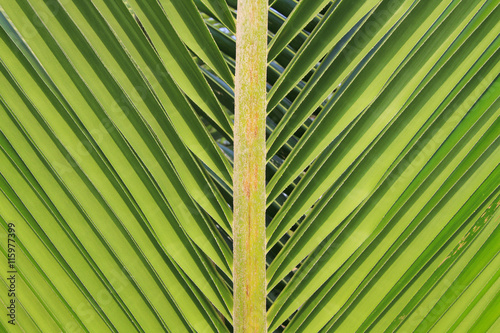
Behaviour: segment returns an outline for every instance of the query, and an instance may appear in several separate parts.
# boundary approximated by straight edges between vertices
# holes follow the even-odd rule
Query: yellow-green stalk
[[[267,39],[267,22],[268,0],[238,0],[237,16],[236,45],[235,111],[234,142],[234,219],[233,225],[234,247],[234,266],[233,270],[234,292],[234,306],[233,317],[234,333],[261,333],[267,331],[266,317],[265,236],[265,137],[266,91]]]

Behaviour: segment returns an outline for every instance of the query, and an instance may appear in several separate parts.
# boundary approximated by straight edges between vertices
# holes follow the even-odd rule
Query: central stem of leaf
[[[266,92],[267,42],[267,22],[268,0],[239,0],[237,15],[236,62],[235,94],[234,159],[234,220],[233,224],[234,246],[234,265],[233,269],[234,293],[234,332],[239,333],[267,332],[266,313],[266,293],[265,258],[266,254],[265,237],[265,209],[266,205],[265,182],[266,149],[265,142]]]

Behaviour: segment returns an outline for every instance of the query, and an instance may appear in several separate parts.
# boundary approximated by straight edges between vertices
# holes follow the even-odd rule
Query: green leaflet
[[[325,240],[326,243],[320,245],[317,250],[318,254],[311,255],[307,262],[300,269],[296,278],[286,287],[296,291],[306,297],[315,290],[313,286],[317,286],[334,272],[336,267],[340,267],[340,263],[348,258],[351,252],[363,239],[356,235],[371,235],[357,252],[364,250],[379,233],[384,223],[379,224],[375,230],[371,231],[369,226],[374,226],[383,218],[388,218],[386,214],[392,203],[398,199],[401,192],[405,190],[412,179],[420,170],[431,156],[438,157],[432,152],[440,146],[439,142],[447,137],[446,132],[453,130],[455,124],[461,120],[460,114],[466,114],[474,100],[474,99],[462,106],[458,103],[453,106],[428,133],[408,156],[414,163],[405,162],[401,163],[401,167],[394,170],[394,175],[389,176],[384,184],[373,195],[365,206],[356,210],[357,214],[354,218],[349,217],[360,224],[351,222],[348,228],[343,225]],[[498,108],[490,106],[493,101],[485,99],[482,107],[474,108],[474,112],[467,119],[472,119],[463,125],[462,133],[458,132],[453,139],[445,141],[448,145],[452,145],[462,138],[464,130],[468,130],[483,113],[485,107],[490,109],[488,113],[482,118],[485,123],[477,124],[476,129],[469,132],[476,137],[472,139],[464,138],[463,142],[472,145],[492,123],[498,115]],[[464,90],[460,99],[464,101],[469,98],[469,93],[475,89],[480,94],[484,89],[484,83],[478,85],[474,80],[468,86],[471,91]],[[294,280],[300,281],[307,278],[309,288],[299,289]],[[289,292],[283,292],[283,297],[290,297]],[[359,266],[359,277],[363,276],[362,270]],[[365,264],[369,265],[377,261],[370,260]],[[311,284],[312,278],[316,279],[316,284]],[[280,302],[276,301],[276,308],[279,309]],[[462,154],[466,154],[469,149],[465,149]],[[366,273],[371,271],[368,265]],[[414,193],[408,189],[408,194]],[[371,255],[376,255],[373,249]],[[338,235],[341,231],[346,234]],[[271,307],[270,314],[274,313]],[[310,270],[311,277],[307,275]],[[417,179],[413,183],[418,184]],[[295,297],[299,302],[300,298]],[[445,150],[442,154],[447,154]],[[457,161],[461,161],[458,156]],[[438,159],[435,163],[440,163]]]
[[[268,61],[272,61],[291,41],[304,27],[329,1],[321,0],[323,1],[303,1],[299,2],[280,29],[275,35],[269,44]]]
[[[195,0],[195,3],[202,2],[207,8],[210,11],[231,31],[234,33],[236,30],[236,25],[234,17],[233,17],[229,8],[224,0]]]
[[[398,27],[385,42],[383,46],[372,56],[370,60],[355,72],[331,101],[317,118],[288,157],[283,166],[268,184],[268,191],[269,201],[273,199],[280,190],[292,179],[296,177],[308,165],[351,123],[371,105],[376,97],[382,92],[386,84],[391,81],[393,75],[409,55],[413,47],[417,45],[421,39],[427,40],[426,32],[434,27],[438,27],[435,21],[446,11],[449,1],[443,1],[438,7],[434,6],[430,7],[428,3],[420,3],[404,21]],[[428,66],[432,67],[433,61],[437,61],[447,47],[436,49],[432,46],[436,56],[432,59],[424,58]],[[421,75],[428,73],[420,67],[412,68],[412,71],[420,71]],[[412,91],[411,87],[402,86],[398,89],[406,89],[408,93]],[[327,112],[335,107],[336,113]],[[453,24],[463,24],[466,22],[453,22]],[[377,81],[377,85],[371,84]],[[456,33],[462,31],[457,29]]]
[[[274,85],[268,95],[268,109],[273,109],[277,104],[290,90],[324,55],[370,11],[380,4],[380,1],[373,0],[351,2],[342,0],[338,6],[332,6],[329,11],[324,17],[294,58],[280,78]],[[336,36],[332,39],[325,36]]]
[[[129,2],[131,6],[144,28],[162,62],[162,65],[153,67],[156,71],[164,67],[175,83],[179,87],[206,113],[220,124],[227,134],[232,137],[231,125],[221,108],[187,49],[171,24],[157,1],[148,0],[139,2],[133,0]],[[201,134],[206,132],[199,122],[189,110],[189,107],[183,97],[182,102],[180,96],[175,96],[178,101],[174,101],[177,107],[181,106],[180,110],[187,111],[171,110],[169,115],[175,124],[177,130],[184,136],[190,134],[184,141],[192,142],[194,138],[201,147],[196,147],[201,153],[208,148],[206,143],[201,140]],[[210,140],[206,135],[204,140]]]
[[[233,76],[228,67],[207,28],[204,23],[202,18],[192,0],[182,1],[162,0],[159,2],[162,7],[164,12],[171,22],[177,33],[184,43],[211,68],[215,71],[218,76],[231,86],[234,86]],[[225,13],[225,19],[233,18]],[[222,4],[218,4],[218,7],[223,10]]]
[[[74,133],[70,130],[65,130],[62,119],[58,118],[58,113],[57,112],[47,113],[46,116],[51,116],[54,121],[58,121],[58,125],[53,127],[58,131],[62,138],[68,138],[66,145],[70,147],[71,153],[63,151],[59,156],[55,155],[49,156],[49,160],[52,166],[59,175],[59,176],[63,176],[66,181],[71,181],[76,188],[79,188],[78,182],[75,183],[74,172],[73,168],[79,165],[82,165],[84,170],[92,177],[98,177],[93,179],[96,184],[100,184],[100,188],[101,194],[97,196],[104,194],[105,198],[108,194],[107,200],[101,199],[101,202],[106,204],[102,207],[105,209],[109,204],[112,208],[115,204],[114,211],[115,213],[121,215],[121,220],[130,223],[133,221],[130,217],[135,215],[132,213],[127,213],[130,208],[126,208],[122,198],[128,194],[126,192],[120,195],[114,194],[111,184],[109,182],[103,174],[99,172],[99,166],[90,158],[81,158],[84,156],[88,156],[89,154],[81,144],[79,139],[74,139]],[[169,210],[169,207],[162,204],[159,206],[155,206],[155,202],[159,203],[163,202],[161,197],[153,192],[153,199],[147,200],[150,195],[145,187],[142,189],[137,186],[129,188],[132,189],[132,194],[137,191],[141,191],[142,192],[141,196],[137,196],[144,202],[138,202],[139,206],[146,204],[151,208],[143,210],[150,218],[155,211],[166,215],[167,220],[175,221],[175,219]],[[171,237],[180,237],[178,240],[185,244],[189,244],[188,239],[184,236],[182,231],[178,229],[177,223],[169,224],[160,223],[158,219],[159,215],[156,218],[158,225],[157,223],[156,229],[160,224],[162,228],[171,227],[177,228],[177,232],[164,233],[162,237],[168,236],[169,240],[165,242],[165,239],[159,243],[164,244],[172,250],[175,245]],[[36,99],[32,99],[43,106],[39,109],[46,109],[50,107],[50,103],[43,94],[38,94]],[[202,263],[198,260],[199,254],[194,251],[194,249],[188,250],[188,251],[194,260],[198,262],[198,268],[202,272],[206,270]],[[57,149],[50,150],[50,141],[45,139],[39,139],[45,144],[41,147],[44,151],[46,153],[50,152],[52,154],[56,153]],[[88,197],[85,197],[85,192],[80,190],[73,193],[86,198],[87,199],[82,202],[90,204],[92,196]],[[147,235],[142,231],[136,234],[137,237],[142,237],[145,244],[150,242]],[[148,176],[144,172],[141,176],[143,180],[139,181],[135,180],[134,183],[139,184],[144,184]],[[97,216],[102,216],[99,220],[102,224],[103,217],[107,215],[102,213],[99,215],[99,210],[93,209],[90,210]],[[4,131],[8,130],[14,130],[16,126],[7,126],[6,119],[3,123],[6,128],[3,128]],[[38,135],[42,135],[48,131],[47,126],[45,130],[34,130]],[[130,224],[128,228],[132,227],[136,229],[136,231],[141,229],[140,224]],[[37,121],[35,120],[28,123],[31,128],[37,128]],[[128,181],[132,181],[134,178],[129,177],[139,177],[133,173],[128,172]],[[29,91],[33,94],[37,94],[36,85],[32,85],[32,87]],[[13,102],[14,105],[18,105],[18,112],[21,111],[22,102]],[[17,93],[11,93],[6,96],[10,99],[16,98]],[[28,113],[27,113],[21,118],[24,120],[30,119]],[[158,263],[163,263],[163,260],[156,254]],[[174,257],[182,254],[176,250]],[[22,141],[18,140],[13,140],[17,144],[21,144]],[[121,162],[122,167],[126,167],[127,163]],[[96,192],[92,185],[89,190]],[[218,292],[217,290],[213,295],[217,298]],[[92,207],[100,207],[94,203]],[[101,134],[108,133],[107,131],[102,131]],[[196,264],[191,266],[191,268],[195,268]],[[84,178],[83,181],[91,182]],[[186,257],[182,260],[185,265],[185,261]],[[48,134],[50,138],[51,134],[49,130]],[[23,151],[27,153],[29,151],[25,149]],[[136,171],[141,169],[137,169],[138,165],[136,165]],[[224,308],[223,304],[219,305]],[[3,86],[7,87],[10,85],[5,85]],[[54,142],[57,146],[57,141]],[[214,285],[212,288],[216,289]],[[112,141],[107,142],[111,143]]]
[[[499,185],[500,181],[499,0],[335,0],[269,0],[266,134],[267,230],[267,318],[268,332],[495,332],[500,330]],[[237,0],[91,0],[0,0],[0,255],[6,262],[8,222],[16,225],[17,325],[0,321],[0,332],[231,332],[233,328],[233,266],[232,239],[235,82]],[[9,304],[7,270],[0,271],[0,304]]]
[[[187,184],[192,194],[209,213],[216,218],[219,223],[228,229],[228,223],[223,215],[230,217],[230,212],[228,212],[225,204],[214,205],[213,199],[221,200],[219,195],[214,190],[215,196],[211,201],[206,195],[207,190],[206,183],[202,176],[197,170],[197,166],[191,160],[189,153],[183,146],[167,118],[151,111],[155,109],[162,109],[158,104],[154,105],[154,97],[150,96],[148,104],[150,108],[141,107],[143,114],[139,115],[148,121],[148,125],[153,128],[164,146],[169,152],[169,156],[177,167],[183,179]],[[117,115],[118,109],[122,108],[127,111],[134,108],[129,103],[126,96],[121,96],[119,103],[115,101],[108,103],[108,114]],[[141,101],[136,94],[134,102],[137,104]],[[140,83],[145,89],[144,82]],[[148,90],[142,91],[145,94]],[[45,68],[51,68],[46,65]],[[109,113],[110,109],[114,111]],[[166,82],[165,78],[162,82]],[[79,101],[78,105],[82,104]],[[91,131],[96,129],[91,128]],[[224,213],[220,210],[224,210]]]
[[[371,104],[361,115],[361,120],[354,119],[354,123],[348,126],[355,126],[356,130],[342,134],[344,137],[348,133],[348,139],[344,139],[342,135],[336,143],[339,147],[332,145],[315,161],[297,188],[299,190],[292,194],[288,202],[276,216],[268,228],[268,240],[272,236],[277,227],[281,228],[294,222],[347,170],[350,165],[358,162],[364,155],[370,151],[369,147],[373,145],[373,141],[396,116],[401,107],[405,108],[406,98],[411,97],[412,87],[417,87],[426,74],[425,70],[420,71],[421,76],[417,76],[415,72],[421,69],[422,63],[417,66],[408,66],[408,73],[403,67],[399,73],[381,94]],[[297,169],[299,163],[292,164],[294,153],[309,156],[314,148],[303,150],[300,141],[283,165],[274,176],[270,183],[272,186],[275,178],[280,186],[270,193],[270,199],[274,198],[277,189],[283,187],[287,179],[293,179],[291,171]],[[442,25],[444,34],[437,33],[429,42],[428,47],[424,47],[411,59],[417,63],[421,61],[427,61],[427,68],[431,68],[435,63],[430,60],[427,54],[427,49],[433,46],[434,39],[448,38],[450,44],[453,40],[446,32],[447,25]],[[452,65],[448,65],[448,72],[444,72],[442,77],[448,79],[448,75],[456,69]],[[332,134],[332,128],[326,128],[315,133],[327,133]],[[307,196],[300,196],[301,190],[305,187],[309,187]],[[462,58],[468,55],[467,46],[462,46]],[[453,33],[456,36],[461,32],[464,26],[459,26]],[[332,119],[333,128],[338,128],[341,124]],[[454,26],[456,22],[452,16],[447,22]],[[461,71],[467,71],[470,65],[464,64]],[[439,61],[441,53],[437,53],[433,59]],[[421,95],[419,104],[425,102],[425,96]],[[309,145],[318,142],[306,140],[305,144]],[[345,113],[346,117],[351,118],[355,116],[351,113]],[[317,119],[308,132],[312,132],[316,124]],[[442,47],[441,52],[446,52],[446,44]],[[482,31],[489,33],[488,27],[484,27]],[[480,55],[482,51],[477,49],[476,57]],[[485,41],[482,48],[487,47],[489,43]],[[436,103],[440,101],[439,97],[435,95]],[[298,204],[297,200],[303,200],[304,204]],[[337,118],[339,109],[332,117]],[[408,31],[404,26],[400,26],[403,31]],[[286,221],[284,226],[280,226],[281,221]],[[481,34],[477,33],[477,38],[482,39]],[[468,34],[472,33],[475,29],[469,29]],[[492,47],[489,52],[494,52],[496,48]],[[441,85],[436,78],[436,86]],[[462,43],[459,39],[456,44],[461,45]],[[280,233],[273,236],[276,240]],[[428,92],[432,92],[432,88],[428,88]],[[336,149],[337,154],[331,154]],[[494,24],[493,17],[490,24]],[[421,120],[427,119],[423,115]],[[442,90],[448,89],[445,85]],[[355,103],[364,103],[360,100]],[[271,238],[270,245],[274,244]],[[387,46],[393,47],[394,43]],[[488,38],[494,38],[493,34]],[[472,45],[475,41],[469,41]],[[469,59],[470,63],[475,60]],[[417,106],[414,110],[419,111]],[[459,79],[459,75],[454,78]],[[383,143],[379,143],[382,148]]]
[[[276,128],[267,140],[269,156],[273,156],[281,147],[284,140],[291,136],[297,129],[323,102],[327,98],[333,98],[332,93],[347,77],[361,61],[366,61],[366,57],[382,46],[384,42],[405,18],[417,3],[413,1],[405,1],[395,8],[392,1],[383,1],[369,16],[364,22],[340,49],[334,48],[329,53],[290,107]]]

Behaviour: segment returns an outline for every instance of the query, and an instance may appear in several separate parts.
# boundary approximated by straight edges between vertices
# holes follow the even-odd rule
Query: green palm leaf
[[[5,264],[0,272],[0,302],[6,307],[16,299],[15,326],[6,315],[0,323],[2,332],[229,332],[233,330],[233,187],[236,0],[100,0],[84,1],[0,0],[0,251]],[[269,0],[266,137],[267,141],[267,324],[270,332],[493,332],[500,329],[500,181],[500,22],[500,2],[495,0],[335,0]],[[8,240],[15,231],[15,264],[7,266],[12,247]],[[11,275],[15,275],[15,297],[11,295]]]

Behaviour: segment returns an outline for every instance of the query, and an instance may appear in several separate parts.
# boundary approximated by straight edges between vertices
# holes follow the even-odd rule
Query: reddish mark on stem
[[[258,181],[257,177],[258,171],[258,165],[254,164],[252,169],[252,165],[248,165],[246,169],[246,173],[244,177],[243,187],[246,198],[249,199],[252,194],[252,192],[255,192],[258,186]],[[251,161],[255,158],[251,155],[247,158]]]

